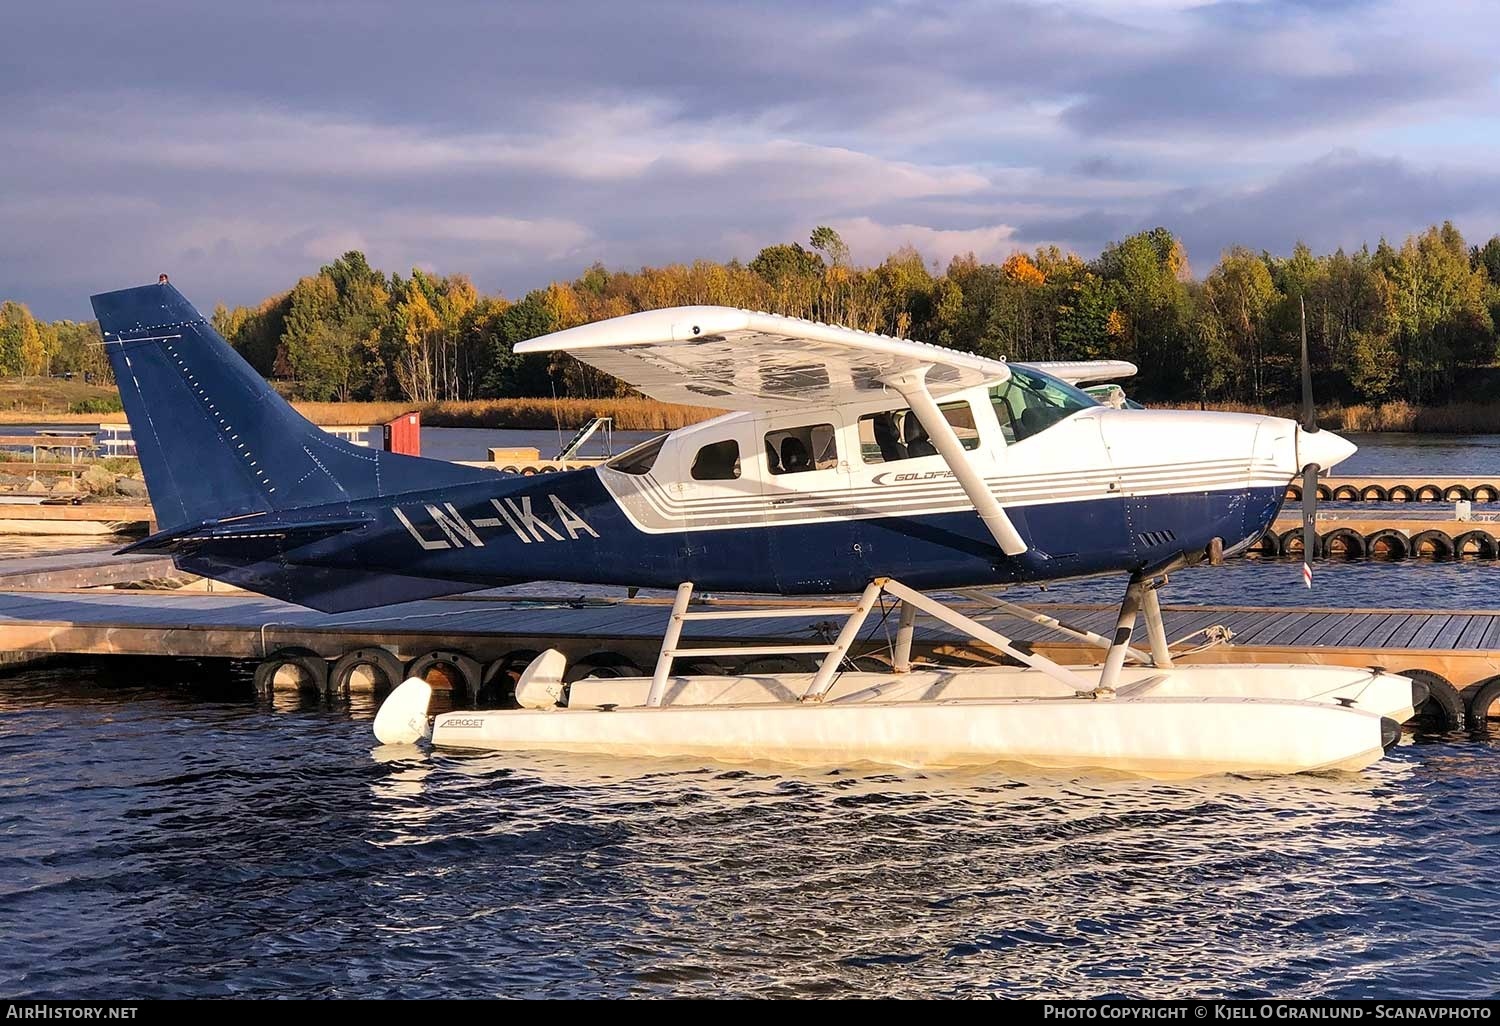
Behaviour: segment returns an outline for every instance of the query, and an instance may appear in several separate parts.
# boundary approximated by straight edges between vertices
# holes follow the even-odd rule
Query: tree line
[[[97,323],[66,320],[46,322],[36,320],[25,305],[13,300],[0,301],[0,377],[41,376],[71,373],[107,384],[112,382],[109,364],[101,349]]]
[[[807,242],[769,245],[747,263],[703,261],[617,272],[595,263],[575,279],[532,291],[517,301],[480,294],[465,275],[384,274],[354,250],[255,307],[215,308],[215,328],[256,368],[296,399],[412,401],[558,395],[592,399],[630,393],[625,385],[564,356],[517,356],[512,349],[520,341],[590,321],[668,305],[713,304],[764,310],[917,339],[990,356],[1021,360],[1125,358],[1142,368],[1130,391],[1143,401],[1282,403],[1297,393],[1300,318],[1305,306],[1311,355],[1323,395],[1349,402],[1439,402],[1458,394],[1474,369],[1495,364],[1500,316],[1500,234],[1474,247],[1447,221],[1402,242],[1317,255],[1300,243],[1285,257],[1232,246],[1200,280],[1193,276],[1183,244],[1165,227],[1145,231],[1111,244],[1092,262],[1052,246],[987,264],[968,254],[932,268],[909,246],[873,266],[856,266],[836,230],[819,226]],[[36,323],[19,303],[0,306],[0,375],[98,367],[97,331],[90,325]]]

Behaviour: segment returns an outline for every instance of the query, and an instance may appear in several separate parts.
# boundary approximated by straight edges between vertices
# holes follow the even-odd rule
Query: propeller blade
[[[1311,589],[1313,578],[1311,563],[1315,557],[1317,542],[1316,518],[1318,463],[1309,463],[1302,468],[1302,533],[1304,561],[1302,571],[1305,588]],[[1318,432],[1312,384],[1312,378],[1307,333],[1305,300],[1299,296],[1301,339],[1301,382],[1302,402],[1301,431],[1310,434]]]
[[[1305,302],[1299,296],[1299,305],[1301,316],[1301,379],[1302,409],[1301,426],[1303,430],[1310,432],[1318,431],[1313,395],[1312,378],[1308,346]]]
[[[1312,572],[1311,563],[1315,555],[1318,538],[1316,527],[1317,481],[1319,468],[1317,464],[1309,464],[1303,468],[1302,489],[1302,531],[1304,562],[1303,567],[1303,577],[1305,586],[1310,589],[1312,585]]]

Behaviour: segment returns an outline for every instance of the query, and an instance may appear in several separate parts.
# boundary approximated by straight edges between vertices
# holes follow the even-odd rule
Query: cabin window
[[[637,476],[646,474],[651,470],[667,438],[665,434],[634,447],[606,462],[606,466],[618,472]]]
[[[917,417],[910,409],[899,409],[862,416],[857,422],[863,463],[876,464],[934,455],[938,452]],[[972,451],[980,446],[980,440],[972,406],[964,400],[940,405],[940,410],[957,435],[964,449]]]
[[[735,480],[741,476],[740,453],[738,441],[731,439],[704,445],[696,454],[691,467],[691,478],[702,481]]]
[[[1004,436],[1008,443],[1019,442],[1043,431],[1081,409],[1094,408],[1099,405],[1094,399],[1072,385],[1033,369],[1011,364],[1011,377],[1006,383],[990,390],[991,399]]]
[[[818,424],[773,430],[767,433],[764,438],[768,465],[773,476],[836,468],[838,461],[835,430],[832,424]]]

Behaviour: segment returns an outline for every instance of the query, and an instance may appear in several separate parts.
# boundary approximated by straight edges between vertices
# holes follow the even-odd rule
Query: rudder
[[[174,287],[165,282],[91,296],[160,527],[164,530],[236,516],[334,503],[483,480],[483,470],[360,448],[324,432],[303,418],[254,371]]]

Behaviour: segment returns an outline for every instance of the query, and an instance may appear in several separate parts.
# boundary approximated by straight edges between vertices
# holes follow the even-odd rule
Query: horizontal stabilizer
[[[253,516],[226,521],[211,521],[172,529],[154,534],[124,547],[120,552],[177,552],[201,549],[219,544],[241,544],[248,541],[271,540],[286,542],[291,547],[365,527],[372,521],[367,516],[321,519],[279,520]]]

